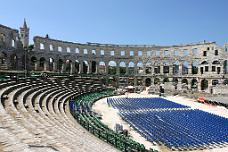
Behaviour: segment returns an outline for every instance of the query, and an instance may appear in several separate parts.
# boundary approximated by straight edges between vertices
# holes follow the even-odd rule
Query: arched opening
[[[101,61],[99,63],[99,71],[97,71],[101,74],[105,74],[106,72],[106,67],[105,62]]]
[[[145,66],[146,66],[145,73],[147,74],[151,74],[152,72],[152,64],[149,60],[149,62],[147,62]]]
[[[92,67],[91,71],[92,73],[96,73],[97,69],[96,61],[92,61],[91,64],[91,69]]]
[[[188,74],[188,69],[189,63],[186,61],[183,62],[182,71],[183,76],[184,75]]]
[[[39,61],[39,71],[44,71],[45,69],[44,70],[45,66],[45,63],[46,61],[44,57],[41,57]]]
[[[201,90],[205,90],[208,89],[208,80],[204,79],[201,81]]]
[[[18,59],[16,55],[14,54],[10,56],[10,62],[12,71],[13,70],[17,70],[18,64]]]
[[[89,65],[87,61],[83,61],[83,74],[87,74],[89,69]]]
[[[216,64],[219,65],[220,63],[220,62],[216,60],[212,62],[212,64]]]
[[[75,60],[75,66],[74,64],[75,68],[75,72],[77,75],[80,71],[80,64],[78,60]]]
[[[121,61],[123,62],[120,62],[119,66],[120,70],[120,74],[126,74],[126,66],[125,62]]]
[[[36,63],[37,65],[37,58],[33,56],[31,58],[31,70],[35,70],[33,71],[37,70]]]
[[[175,85],[175,91],[177,89],[178,79],[179,78],[173,78],[172,81],[174,87]]]
[[[142,61],[139,61],[137,64],[137,73],[139,74],[143,74],[143,65]]]
[[[53,58],[49,58],[49,71],[53,71],[54,69],[54,59]]]
[[[196,79],[194,79],[196,78],[192,79],[191,83],[191,87],[192,89],[196,89],[198,85],[198,83]]]
[[[186,79],[182,79],[181,83],[182,81],[182,84],[184,84],[188,85],[188,80]]]
[[[63,61],[64,60],[60,59],[59,58],[58,63],[57,69],[59,73],[62,73],[63,71]]]
[[[204,74],[204,72],[207,72],[209,67],[208,66],[208,62],[207,61],[203,61],[201,64],[200,71],[201,74]]]
[[[130,61],[132,62],[129,62],[128,71],[129,71],[129,75],[133,75],[134,73],[134,69],[135,65],[134,62]]]
[[[163,83],[169,82],[169,79],[168,78],[164,78],[163,81]]]
[[[108,64],[108,74],[112,74],[112,75],[116,74],[116,67],[117,65],[115,61],[110,61]]]
[[[228,85],[228,79],[225,79],[223,82],[224,85]]]
[[[155,62],[154,72],[155,74],[159,74],[160,72],[160,62],[158,61]]]
[[[154,83],[155,85],[160,84],[160,79],[159,78],[155,78],[154,81]]]
[[[172,82],[176,85],[178,84],[178,78],[173,78]]]
[[[218,80],[217,80],[212,80],[212,85],[214,86],[220,83],[219,82]]]
[[[227,74],[228,72],[228,60],[225,60],[223,64],[224,66],[224,73]]]
[[[145,81],[145,86],[147,87],[151,86],[151,78],[146,78]]]
[[[71,71],[72,66],[71,68],[72,61],[70,60],[66,60],[66,64],[65,62],[66,68],[66,73],[70,73]]]
[[[212,72],[217,72],[217,74],[220,74],[221,71],[220,62],[216,60],[212,62]],[[225,67],[225,66],[224,65],[224,67]]]
[[[7,65],[6,61],[7,59],[7,54],[5,52],[1,52],[0,55],[0,66],[1,64],[0,69],[5,69],[5,68]]]
[[[163,72],[164,74],[169,73],[169,64],[166,60],[163,64]]]
[[[173,73],[174,75],[178,75],[179,71],[179,62],[177,61],[175,61],[173,65]]]
[[[192,74],[198,74],[198,68],[199,64],[198,61],[193,61],[192,66]]]

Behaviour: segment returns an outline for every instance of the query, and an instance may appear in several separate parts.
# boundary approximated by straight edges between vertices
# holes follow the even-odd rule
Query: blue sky
[[[220,44],[228,41],[228,0],[19,0],[1,0],[0,4],[0,24],[6,25],[15,28],[19,29],[23,22],[23,18],[26,18],[29,27],[31,36],[30,40],[32,43],[32,37],[36,35],[43,36],[47,34],[52,38],[83,43],[90,42],[124,44],[148,44],[167,45],[196,42],[206,40],[211,41],[215,41]]]

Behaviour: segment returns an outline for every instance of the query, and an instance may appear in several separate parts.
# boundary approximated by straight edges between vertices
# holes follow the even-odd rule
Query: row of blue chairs
[[[180,150],[187,149],[189,150],[196,149],[212,148],[226,145],[228,142],[228,119],[215,115],[205,112],[198,110],[194,110],[188,109],[190,110],[177,110],[155,111],[144,112],[132,111],[133,112],[128,111],[124,111],[120,112],[121,117],[124,119],[133,127],[143,136],[148,140],[157,144],[162,144],[172,149],[176,149]]]
[[[161,98],[108,98],[107,102],[108,104],[108,105],[120,110],[142,110],[149,109],[174,108],[188,108],[188,106],[186,106],[172,102],[168,100]]]

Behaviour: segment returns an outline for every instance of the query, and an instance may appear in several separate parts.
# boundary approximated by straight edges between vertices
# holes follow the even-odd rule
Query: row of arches
[[[86,74],[88,73],[111,74],[131,74],[129,75],[138,74],[171,74],[175,75],[182,74],[182,75],[189,74],[199,74],[197,73],[203,74],[206,72],[215,72],[219,75],[225,67],[225,61],[223,66],[220,61],[216,60],[212,61],[213,62],[204,61],[200,63],[197,61],[192,61],[191,63],[187,61],[180,62],[180,61],[171,62],[169,61],[156,61],[152,63],[150,60],[145,63],[139,61],[136,63],[132,61],[128,62],[122,61],[118,63],[115,61],[103,62],[105,61],[88,61],[68,60],[52,58],[47,59],[44,57],[38,58],[33,56],[29,59],[30,63],[26,63],[31,66],[26,69],[37,71],[51,71],[55,72],[78,73],[82,73]],[[3,69],[7,67],[7,69],[18,70],[18,65],[22,66],[21,70],[25,69],[25,55],[18,57],[15,53],[11,54],[7,54],[6,52],[0,52],[0,68]],[[20,63],[19,61],[20,58]]]
[[[122,61],[118,64],[114,61],[110,61],[106,64],[103,60],[98,63],[92,60],[90,64],[87,60],[81,62],[77,60],[73,61],[69,60],[58,59],[56,62],[53,58],[49,58],[48,62],[44,57],[42,57],[38,59],[37,58],[33,56],[30,61],[31,63],[31,69],[37,71],[52,71],[67,72],[72,73],[72,70],[75,70],[75,73],[98,73],[102,74],[106,73],[111,74],[143,74],[143,73],[147,74],[151,74],[153,73],[158,74],[162,72],[165,73],[169,73],[176,74],[180,73],[180,69],[182,73],[183,74],[188,74],[189,70],[189,68],[192,69],[192,74],[197,74],[198,72],[198,66],[194,61],[191,68],[188,63],[189,62],[184,62],[181,68],[178,61],[176,61],[173,65],[169,65],[168,61],[163,63],[162,67],[158,62],[155,62],[153,66],[151,62],[147,62],[144,66],[142,61],[140,61],[136,64],[132,61],[128,63],[128,65],[123,61]]]
[[[204,90],[208,89],[209,83],[207,79],[202,79],[199,83],[197,79],[193,78],[192,80],[189,80],[185,78],[183,79],[182,79],[180,83],[183,85],[187,86],[188,90],[189,89],[197,89],[199,88],[198,85],[200,85],[200,89],[200,90]],[[154,85],[165,84],[166,82],[170,82],[169,78],[159,79],[161,78],[154,78],[153,83]],[[145,86],[147,86],[147,87],[152,85],[152,81],[151,78],[146,78],[145,81]],[[174,86],[176,86],[179,82],[178,78],[173,78],[171,81]],[[212,85],[216,85],[220,82],[217,80],[212,80]],[[189,88],[188,87],[189,85],[191,87]],[[228,84],[228,79],[227,82]]]
[[[5,69],[9,70],[7,69],[16,70],[18,69],[19,62],[18,57],[17,55],[13,53],[14,54],[8,54],[4,52],[0,52],[0,69],[7,70]]]

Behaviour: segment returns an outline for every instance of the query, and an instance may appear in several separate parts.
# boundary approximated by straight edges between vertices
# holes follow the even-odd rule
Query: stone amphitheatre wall
[[[201,90],[209,92],[213,85],[227,83],[227,64],[228,54],[225,47],[217,45],[215,42],[206,42],[206,41],[198,43],[168,46],[144,45],[124,45],[110,44],[88,43],[84,44],[52,39],[47,36],[45,37],[35,36],[33,40],[34,42],[34,47],[32,50],[22,49],[21,44],[19,40],[18,31],[4,26],[0,26],[0,31],[1,37],[0,42],[1,50],[0,54],[1,66],[0,65],[1,71],[10,70],[34,72],[59,73],[65,73],[73,75],[88,74],[92,74],[103,79],[105,83],[118,86],[135,85],[148,86],[152,84],[158,84],[167,82],[171,82],[175,85],[181,86],[186,85],[188,89]]]

